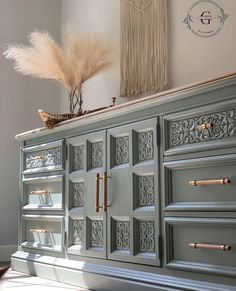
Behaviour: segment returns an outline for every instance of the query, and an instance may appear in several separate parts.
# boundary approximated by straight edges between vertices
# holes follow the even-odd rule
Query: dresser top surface
[[[47,135],[53,132],[58,132],[84,125],[98,122],[99,121],[112,118],[113,117],[117,117],[136,111],[143,109],[168,103],[178,100],[184,99],[197,94],[202,93],[209,91],[213,88],[218,87],[227,86],[228,82],[236,83],[236,72],[228,74],[222,76],[179,87],[171,89],[152,95],[140,98],[136,100],[127,102],[108,108],[92,113],[75,118],[65,121],[61,122],[55,126],[54,130],[50,130],[45,127],[38,128],[25,132],[19,134],[15,136],[16,140],[21,141],[31,139],[42,136]]]

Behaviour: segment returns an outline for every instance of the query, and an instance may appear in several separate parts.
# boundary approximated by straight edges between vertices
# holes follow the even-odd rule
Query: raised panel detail
[[[102,248],[103,246],[103,221],[101,220],[89,219],[90,225],[90,236],[91,234],[90,241],[90,247],[98,247]]]
[[[72,183],[73,187],[72,185],[73,191],[73,206],[76,207],[84,207],[84,182],[78,182],[76,183]]]
[[[84,145],[78,145],[80,146],[75,146],[74,148],[73,163],[73,167],[74,165],[73,169],[76,170],[80,170],[84,169]]]
[[[138,145],[137,161],[140,162],[153,159],[154,155],[153,140],[153,131],[148,131],[144,132],[139,132],[137,133]]]
[[[236,109],[227,111],[216,113],[180,120],[175,121],[171,121],[169,125],[169,139],[171,147],[194,143],[207,141],[225,138],[234,137],[236,134]],[[198,127],[205,124],[210,126],[205,128]]]
[[[116,249],[119,250],[129,250],[130,248],[130,225],[129,221],[116,221]]]
[[[155,251],[155,228],[154,221],[139,221],[139,250],[142,254],[143,252],[154,253]]]
[[[95,142],[91,143],[91,168],[95,168],[102,167],[103,165],[103,142],[101,141],[99,142]]]
[[[127,136],[122,136],[124,137],[119,137],[115,138],[115,165],[119,165],[124,164],[129,162],[129,137]]]
[[[145,206],[153,206],[154,204],[154,176],[152,175],[148,175],[150,176],[138,176],[138,203],[140,207]]]
[[[60,146],[56,147],[43,150],[25,153],[25,166],[26,170],[30,169],[47,167],[61,165],[62,163],[62,148],[63,147]]]
[[[84,236],[84,220],[82,219],[76,219],[74,220],[73,221],[73,244],[76,245],[81,245],[83,244]]]

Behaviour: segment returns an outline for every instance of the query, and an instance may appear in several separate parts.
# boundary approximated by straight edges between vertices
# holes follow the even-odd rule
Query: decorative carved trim
[[[73,244],[77,245],[81,245],[83,244],[84,234],[84,220],[82,219],[78,219],[73,221]]]
[[[80,170],[84,169],[84,145],[78,145],[80,146],[75,146],[74,149],[73,162],[74,170]]]
[[[138,179],[138,196],[139,206],[150,206],[154,205],[154,176],[152,175],[148,176],[139,176]]]
[[[60,146],[56,147],[55,147],[48,149],[33,152],[29,152],[25,154],[25,165],[26,169],[39,168],[52,166],[61,165],[62,163],[62,147]]]
[[[101,220],[92,220],[91,235],[91,243],[92,247],[103,247],[103,221]]]
[[[199,116],[194,118],[170,122],[169,129],[169,133],[170,145],[171,147],[201,142],[220,139],[225,138],[234,137],[236,134],[236,110],[231,110],[222,112]],[[199,126],[203,124],[212,124],[212,127],[209,128],[199,129]]]
[[[153,141],[153,131],[146,131],[148,132],[144,132],[138,133],[138,161],[140,162],[153,159],[154,154]]]
[[[116,249],[119,250],[129,250],[130,248],[130,225],[129,221],[116,221]]]
[[[102,141],[100,142],[95,142],[91,144],[91,155],[92,157],[91,168],[95,168],[102,167],[103,165],[103,143]]]
[[[73,198],[74,198],[73,202],[73,206],[76,207],[84,207],[84,182],[79,182],[77,183],[73,183]]]
[[[125,137],[121,137],[115,138],[115,164],[118,165],[126,163],[130,162],[129,161],[129,137],[127,136],[123,136]]]
[[[140,244],[140,252],[155,252],[155,229],[154,222],[152,221],[140,221],[139,226]]]

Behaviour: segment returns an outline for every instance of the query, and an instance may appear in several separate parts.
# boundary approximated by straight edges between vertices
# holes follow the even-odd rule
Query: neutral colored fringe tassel
[[[167,83],[167,0],[121,0],[121,76],[120,95],[124,97],[128,97],[147,92],[154,93],[163,90]]]

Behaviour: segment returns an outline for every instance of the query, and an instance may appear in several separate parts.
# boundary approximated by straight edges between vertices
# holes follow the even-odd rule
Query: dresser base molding
[[[20,251],[18,251],[12,255],[12,259],[11,261],[13,270],[61,282],[66,283],[84,288],[101,291],[119,291],[123,290],[148,291],[177,291],[175,290],[210,291],[236,291],[235,286],[231,286],[181,278],[167,275],[163,275],[121,268],[83,262],[47,256],[36,254],[32,254]]]

